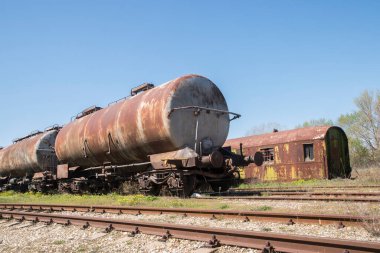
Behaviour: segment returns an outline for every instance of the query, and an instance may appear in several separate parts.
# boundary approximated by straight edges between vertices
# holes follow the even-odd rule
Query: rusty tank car
[[[79,115],[77,119],[63,127],[57,136],[56,147],[57,156],[63,161],[85,167],[102,165],[104,163],[120,164],[146,161],[148,155],[167,152],[189,147],[199,150],[199,143],[203,143],[203,151],[207,153],[213,148],[222,146],[227,136],[230,124],[227,104],[222,94],[215,84],[203,77],[197,76],[186,76],[133,96],[85,116]],[[197,110],[199,115],[195,115]]]
[[[229,188],[234,177],[235,168],[239,165],[245,165],[253,162],[252,157],[241,157],[221,148],[228,134],[230,121],[241,115],[229,112],[224,96],[214,83],[204,77],[196,75],[186,75],[156,87],[151,84],[143,84],[131,91],[131,96],[116,102],[103,109],[95,106],[88,109],[77,115],[73,121],[63,127],[58,134],[55,145],[56,154],[62,163],[58,167],[59,190],[64,191],[80,191],[84,189],[94,191],[118,187],[127,178],[138,181],[140,191],[151,194],[158,194],[162,188],[166,188],[172,193],[188,196],[202,183],[208,182],[215,190],[225,190]],[[260,160],[259,153],[255,162]]]
[[[238,167],[254,163],[260,166],[264,159],[260,151],[250,157],[232,153],[230,149],[222,147],[228,135],[230,121],[240,117],[240,115],[229,111],[224,96],[215,84],[207,78],[197,75],[186,75],[156,87],[148,82],[131,90],[130,96],[110,104],[104,108],[93,106],[83,111],[64,126],[33,134],[18,140],[11,146],[0,151],[0,189],[16,189],[14,182],[18,185],[39,191],[57,190],[61,192],[78,193],[86,192],[95,193],[103,193],[117,190],[126,182],[136,185],[142,193],[157,195],[161,192],[187,197],[195,190],[202,185],[210,185],[214,191],[226,191],[237,179]]]
[[[58,162],[54,149],[55,141],[59,128],[58,126],[47,128],[44,132],[36,131],[22,138],[15,139],[13,144],[0,150],[0,175],[1,189],[16,189],[24,191],[36,185],[31,184],[32,180],[36,181],[45,180],[44,184],[39,184],[38,187],[51,187],[45,184],[53,180],[51,173],[46,173],[47,171],[52,172],[56,169]]]

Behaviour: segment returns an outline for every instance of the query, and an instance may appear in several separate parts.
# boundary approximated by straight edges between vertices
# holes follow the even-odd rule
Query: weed
[[[146,200],[149,201],[154,201],[159,199],[159,197],[155,196],[146,196]]]
[[[263,205],[265,206],[261,206],[251,209],[254,211],[268,211],[272,210],[272,207],[270,206]]]
[[[380,221],[374,218],[370,220],[363,220],[363,225],[364,229],[372,235],[378,237],[380,237]]]
[[[85,252],[87,249],[85,245],[80,245],[77,250],[79,252]]]
[[[223,204],[219,206],[219,209],[228,209],[229,207],[229,205],[225,204]]]
[[[117,201],[120,205],[124,205],[133,206],[140,205],[146,202],[151,202],[159,199],[158,197],[152,196],[146,196],[139,194],[136,195],[120,196],[117,197]]]
[[[63,240],[56,240],[58,241],[54,241],[53,244],[56,245],[61,245],[65,243],[65,241]]]
[[[183,207],[184,205],[182,201],[178,200],[175,200],[171,202],[170,206],[173,207]]]
[[[265,228],[260,229],[265,232],[269,232],[273,230],[271,228],[263,227]]]

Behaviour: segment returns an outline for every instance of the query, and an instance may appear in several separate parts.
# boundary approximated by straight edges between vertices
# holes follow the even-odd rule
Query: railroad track
[[[298,187],[294,186],[288,187],[264,187],[244,188],[232,188],[229,190],[238,191],[247,191],[245,190],[252,191],[307,191],[314,190],[319,189],[317,190],[324,189],[330,189],[328,190],[335,189],[345,190],[350,189],[362,189],[360,188],[367,189],[380,189],[380,185],[375,185],[359,186],[349,185],[347,186],[340,186],[342,187],[336,186],[302,186]]]
[[[325,197],[299,196],[301,197],[295,196],[223,196],[222,194],[219,196],[201,196],[196,198],[203,199],[221,199],[242,200],[284,200],[305,201],[335,201],[356,202],[369,202],[376,203],[376,202],[380,203],[380,198],[371,198],[367,197],[363,198],[357,197]]]
[[[108,232],[115,230],[130,232],[130,236],[141,233],[161,236],[161,240],[165,241],[171,238],[175,238],[208,242],[209,247],[215,247],[221,245],[228,245],[261,249],[265,252],[271,253],[276,251],[279,252],[298,252],[303,253],[316,252],[333,253],[337,252],[341,253],[344,252],[357,253],[380,252],[380,243],[367,242],[347,240],[338,240],[326,238],[299,236],[272,233],[214,228],[178,225],[165,223],[157,223],[93,217],[53,214],[55,213],[40,213],[0,210],[1,218],[18,220],[20,222],[26,221],[41,222],[46,222],[47,224],[56,223],[62,224],[67,226],[72,225],[80,226],[85,229],[89,226],[101,228]]]
[[[298,195],[317,196],[348,196],[352,197],[350,196],[373,197],[380,197],[380,192],[261,192],[261,194],[268,194],[272,196],[281,195],[288,195],[286,196],[294,195]]]
[[[357,197],[379,197],[380,199],[380,192],[324,192],[302,191],[257,191],[241,190],[237,191],[235,190],[231,190],[229,191],[217,193],[215,192],[204,193],[211,196],[219,195],[217,196],[277,196],[281,195],[290,196],[297,196],[295,195],[302,196],[334,196]]]
[[[46,211],[50,212],[57,211],[67,211],[90,212],[105,213],[128,214],[139,215],[144,214],[153,215],[170,214],[186,216],[205,217],[212,219],[228,218],[229,219],[237,219],[245,222],[254,221],[278,222],[292,225],[297,223],[310,224],[317,224],[321,225],[334,224],[338,227],[349,226],[361,226],[363,222],[374,222],[380,220],[380,217],[373,217],[346,215],[307,214],[258,211],[245,211],[223,210],[209,210],[199,209],[177,208],[134,207],[110,206],[103,206],[93,205],[89,206],[81,205],[62,205],[38,204],[0,203],[0,210],[9,209],[8,211],[16,210],[33,211]]]
[[[319,196],[329,196],[327,195],[334,196],[353,196],[376,197],[380,197],[380,192],[264,192],[266,191],[260,193],[266,193],[272,195],[300,195]]]

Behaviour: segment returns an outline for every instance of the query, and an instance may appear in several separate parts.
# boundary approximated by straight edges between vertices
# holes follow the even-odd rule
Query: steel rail
[[[299,195],[318,196],[361,196],[366,197],[371,196],[380,197],[380,192],[268,192],[262,191],[261,194],[265,193],[273,196],[276,195]]]
[[[36,213],[8,211],[0,210],[0,214],[2,218],[15,219],[22,221],[47,222],[48,224],[55,223],[66,225],[77,225],[86,228],[90,226],[102,228],[109,232],[115,230],[131,232],[131,235],[139,233],[162,236],[162,240],[166,240],[170,238],[175,238],[209,242],[209,246],[228,245],[260,249],[264,252],[272,252],[276,251],[283,252],[292,252],[307,253],[311,252],[338,253],[344,252],[357,253],[380,252],[380,243],[346,240],[290,235],[262,232],[258,232],[194,226],[180,225],[164,223],[157,223],[103,218],[53,214],[49,213]]]
[[[68,205],[46,204],[30,204],[8,203],[0,203],[0,209],[21,210],[26,210],[31,211],[35,210],[42,211],[67,211],[90,212],[106,213],[127,214],[139,215],[144,214],[152,215],[171,214],[186,216],[205,217],[212,219],[227,218],[241,220],[245,222],[252,221],[261,221],[285,223],[291,225],[300,223],[305,224],[316,224],[320,225],[335,224],[340,227],[345,226],[361,226],[363,222],[376,222],[380,220],[380,217],[357,216],[349,215],[337,215],[315,214],[286,213],[278,212],[256,211],[213,210],[205,209],[171,208],[141,207],[106,206],[94,205]]]
[[[305,201],[335,201],[356,202],[376,202],[380,203],[380,198],[371,198],[365,197],[367,198],[351,197],[310,197],[284,196],[283,197],[279,196],[201,196],[203,197],[198,197],[196,198],[203,199],[222,199],[243,200],[284,200]]]
[[[251,190],[254,191],[267,191],[274,190],[272,191],[285,190],[290,190],[294,191],[299,190],[304,190],[325,189],[340,189],[345,190],[350,189],[371,188],[376,188],[380,189],[380,185],[368,185],[360,186],[352,185],[348,185],[346,186],[286,186],[280,187],[282,186],[276,187],[262,187],[242,188],[230,188],[230,190],[237,191]]]
[[[356,197],[354,196],[371,197],[380,197],[380,192],[327,192],[323,191],[319,192],[309,191],[265,191],[245,190],[241,190],[237,191],[235,190],[232,190],[224,192],[217,193],[219,192],[208,192],[203,194],[208,194],[212,196],[218,195],[221,196],[232,196],[236,195],[243,196],[263,196],[264,193],[268,196],[287,195],[294,195],[317,196],[347,196],[345,197],[351,196]]]

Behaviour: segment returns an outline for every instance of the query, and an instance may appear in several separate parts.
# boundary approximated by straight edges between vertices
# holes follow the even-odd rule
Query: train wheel
[[[172,193],[167,185],[163,185],[160,192],[160,196],[164,196],[165,197],[169,196],[173,196],[173,193]]]
[[[146,195],[150,195],[157,196],[160,194],[161,186],[151,181],[147,175],[142,175],[142,176],[138,178],[139,190],[142,193]]]
[[[64,193],[62,194],[66,193],[70,193],[69,187],[67,187],[67,183],[62,182],[58,182],[58,192],[60,193]]]
[[[173,196],[186,197],[190,197],[193,193],[197,186],[197,180],[195,176],[196,175],[185,175],[187,176],[179,175],[177,173],[177,176],[173,176],[168,179],[167,183],[169,187],[170,191]]]
[[[231,187],[231,183],[229,182],[210,182],[210,185],[213,191],[216,192],[222,192],[226,191]]]
[[[190,197],[194,192],[197,186],[197,180],[195,175],[192,175],[188,176],[184,176],[183,183],[183,196],[186,197]]]
[[[147,192],[148,195],[157,196],[159,196],[161,190],[161,186],[159,185],[153,184]]]

